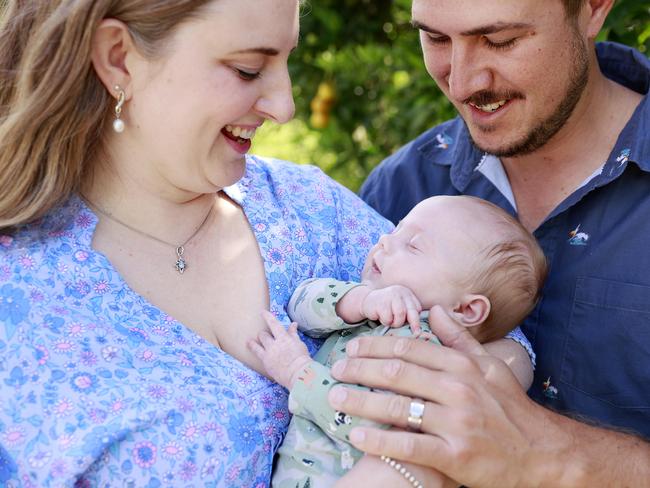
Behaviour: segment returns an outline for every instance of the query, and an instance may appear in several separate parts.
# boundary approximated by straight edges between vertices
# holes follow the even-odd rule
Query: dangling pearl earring
[[[125,125],[124,121],[120,118],[122,110],[122,107],[125,101],[125,93],[119,85],[115,85],[114,89],[118,92],[118,100],[116,105],[114,109],[115,120],[113,122],[113,127],[114,131],[118,133],[122,133],[125,129]]]

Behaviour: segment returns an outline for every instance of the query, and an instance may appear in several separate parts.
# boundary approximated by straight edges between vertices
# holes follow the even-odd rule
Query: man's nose
[[[449,95],[452,100],[459,103],[463,103],[474,94],[478,92],[490,89],[492,84],[492,72],[485,64],[477,50],[461,44],[452,46],[448,78]]]

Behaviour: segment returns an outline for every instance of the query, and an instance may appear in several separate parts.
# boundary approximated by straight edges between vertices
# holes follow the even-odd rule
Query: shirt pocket
[[[595,278],[578,277],[576,286],[560,380],[564,384],[605,404],[614,409],[650,409],[650,286],[639,285]]]

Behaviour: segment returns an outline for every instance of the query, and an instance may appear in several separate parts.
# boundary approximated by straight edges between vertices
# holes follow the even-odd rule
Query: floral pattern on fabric
[[[76,196],[38,222],[12,235],[0,235],[0,485],[9,487],[108,486],[156,487],[161,486],[229,486],[261,487],[269,485],[273,455],[285,433],[289,419],[286,391],[225,353],[134,293],[102,254],[93,251],[91,242],[97,218],[80,198]],[[285,309],[294,287],[311,276],[333,276],[341,280],[358,279],[367,252],[378,237],[392,227],[356,197],[315,168],[249,156],[246,177],[225,191],[243,207],[258,240],[269,286],[272,311],[288,324]],[[305,337],[312,354],[319,342]]]

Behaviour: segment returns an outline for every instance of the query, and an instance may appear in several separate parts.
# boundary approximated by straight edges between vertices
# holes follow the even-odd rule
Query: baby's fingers
[[[262,316],[267,324],[271,333],[273,337],[277,338],[281,336],[286,333],[286,330],[280,321],[271,313],[269,311],[263,310],[262,312]]]
[[[416,309],[411,307],[407,311],[407,320],[411,328],[411,330],[414,335],[419,333],[421,330],[419,318],[420,312]]]
[[[401,297],[395,297],[392,302],[392,311],[393,319],[391,324],[386,324],[394,327],[399,327],[404,325],[407,315],[407,309],[406,305]]]
[[[288,331],[290,335],[294,337],[298,337],[297,330],[298,324],[295,322],[291,322],[291,323],[288,327]]]
[[[258,359],[262,360],[264,356],[266,351],[265,350],[256,339],[251,339],[247,341],[247,346],[251,352],[253,352]]]
[[[379,322],[383,325],[391,326],[393,323],[393,314],[392,307],[390,303],[383,303],[378,311],[378,318]]]
[[[263,330],[258,334],[258,338],[257,340],[265,350],[269,349],[274,343],[275,339],[271,333],[267,330]]]

